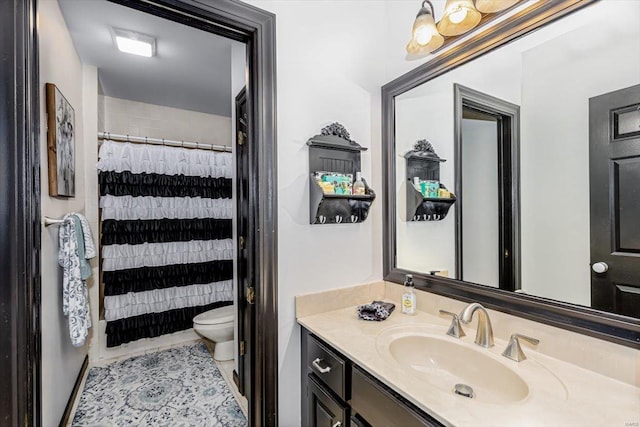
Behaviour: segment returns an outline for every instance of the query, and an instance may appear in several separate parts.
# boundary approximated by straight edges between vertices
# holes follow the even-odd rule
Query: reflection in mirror
[[[498,190],[499,174],[498,154],[499,156],[498,117],[464,106],[461,130],[461,142],[460,163],[464,201],[461,218],[462,226],[461,244],[462,248],[462,270],[460,278],[466,281],[483,284],[497,288],[501,284],[499,275],[500,225],[500,203]]]
[[[455,101],[454,124],[455,128],[456,178],[456,190],[462,199],[457,208],[458,215],[456,241],[457,276],[463,280],[511,291],[520,289],[520,265],[519,158],[520,108],[516,105],[455,83],[454,87]]]
[[[395,169],[396,247],[396,268],[428,274],[432,271],[444,271],[448,277],[500,288],[640,318],[640,199],[637,190],[640,179],[640,114],[640,1],[595,2],[595,3],[470,62],[449,71],[395,97]],[[499,119],[468,107],[461,110],[460,134],[456,136],[454,87],[457,83],[520,107],[519,154],[514,163],[520,174],[507,181],[520,192],[513,202],[519,207],[513,232],[519,242],[520,262],[509,285],[504,276],[504,249],[518,250],[503,246],[504,220],[503,193],[499,190],[505,161],[500,144]],[[440,181],[456,192],[458,206],[441,221],[415,222],[406,217],[406,165],[403,156],[420,139],[428,139],[442,159],[461,159],[461,165],[452,160],[441,164]],[[455,141],[459,135],[462,142],[457,152]]]

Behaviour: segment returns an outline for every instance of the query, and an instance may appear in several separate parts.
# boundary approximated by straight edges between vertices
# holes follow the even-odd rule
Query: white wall
[[[67,30],[57,2],[53,0],[40,0],[38,8],[40,54],[41,144],[41,161],[42,215],[58,218],[69,212],[85,212],[85,165],[83,161],[85,149],[85,141],[83,120],[91,106],[85,109],[83,85],[89,88],[96,82],[95,69],[83,68]],[[42,425],[47,426],[58,425],[87,352],[87,346],[76,348],[71,345],[67,319],[62,312],[62,271],[57,262],[58,248],[58,226],[42,227],[41,275],[42,279],[41,311],[42,363]],[[75,133],[76,197],[67,199],[48,197],[46,102],[44,87],[46,83],[54,83],[71,104],[75,112]],[[91,278],[88,284],[92,290],[98,287]]]
[[[499,211],[498,188],[498,144],[497,123],[493,121],[462,119],[462,187],[464,191],[464,202],[462,206],[462,257],[463,263],[462,280],[499,288]]]
[[[362,224],[309,225],[309,174],[307,140],[324,126],[334,121],[344,124],[355,140],[370,150],[362,154],[363,175],[380,196],[381,184],[380,157],[380,87],[383,82],[384,61],[379,48],[384,42],[385,2],[343,1],[251,1],[255,6],[276,13],[278,95],[277,99],[278,129],[278,233],[279,353],[279,423],[283,426],[300,426],[300,332],[295,319],[294,295],[381,279],[381,199],[375,200],[367,220]]]

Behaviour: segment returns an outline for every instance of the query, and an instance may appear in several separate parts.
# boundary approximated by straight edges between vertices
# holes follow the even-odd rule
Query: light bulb
[[[431,28],[427,25],[421,25],[415,29],[415,39],[418,44],[423,46],[429,43],[433,36],[433,32]]]
[[[449,19],[452,23],[457,24],[463,22],[467,15],[467,9],[465,8],[460,8],[459,6],[459,8],[448,15]]]

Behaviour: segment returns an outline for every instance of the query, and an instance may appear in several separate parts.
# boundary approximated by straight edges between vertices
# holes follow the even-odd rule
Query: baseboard
[[[234,369],[232,373],[232,378],[237,387],[240,394],[244,396],[243,390],[240,383],[239,376],[236,370]]]
[[[75,383],[59,425],[59,427],[66,427],[70,419],[72,410],[76,399],[80,391],[80,387],[86,371],[88,367],[89,358],[88,355],[85,358]]]

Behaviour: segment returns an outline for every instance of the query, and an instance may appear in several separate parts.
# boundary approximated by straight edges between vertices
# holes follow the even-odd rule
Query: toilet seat
[[[214,325],[226,323],[234,321],[235,306],[233,305],[227,306],[218,308],[207,311],[196,316],[193,320],[193,324],[206,325]]]

